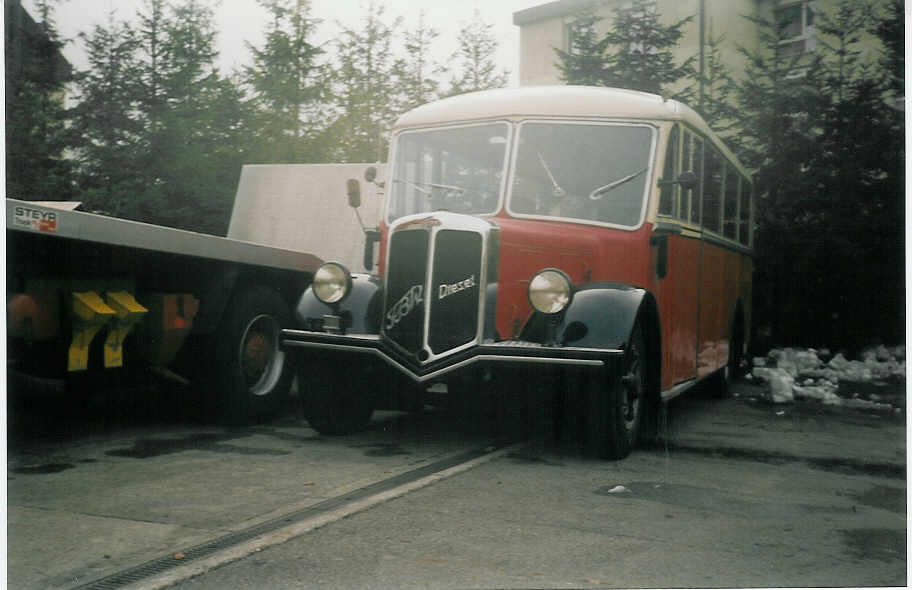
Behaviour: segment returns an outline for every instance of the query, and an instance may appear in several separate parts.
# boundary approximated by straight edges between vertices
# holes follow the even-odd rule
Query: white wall
[[[384,164],[293,164],[289,165],[245,165],[242,170],[227,236],[229,238],[311,253],[323,259],[341,262],[353,272],[363,272],[364,235],[355,213],[348,205],[346,179],[353,178],[360,180],[362,196],[361,217],[367,227],[377,227],[383,208],[382,192],[374,185],[364,181],[364,172],[370,165],[377,166],[379,181],[385,177]]]

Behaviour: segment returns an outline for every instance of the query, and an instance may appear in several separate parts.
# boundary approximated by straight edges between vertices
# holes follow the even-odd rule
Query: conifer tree
[[[85,133],[84,139],[75,146],[85,198],[93,208],[132,219],[219,234],[226,229],[240,165],[244,157],[245,118],[238,89],[232,81],[222,77],[215,66],[215,36],[212,10],[199,0],[183,0],[171,4],[163,0],[146,0],[136,25],[110,23],[84,36],[91,68],[78,82],[79,102],[73,113],[73,128]]]
[[[722,45],[725,40],[725,34],[717,36],[710,30],[705,42],[705,65],[702,80],[698,79],[702,87],[702,104],[698,101],[693,104],[710,127],[715,131],[725,137],[730,146],[737,141],[737,133],[730,136],[728,132],[737,126],[739,111],[734,105],[736,89],[736,84],[722,58]]]
[[[675,64],[674,51],[683,35],[683,27],[693,20],[692,16],[670,25],[662,25],[652,0],[632,0],[632,4],[615,8],[611,28],[599,39],[595,29],[596,17],[593,6],[584,6],[575,18],[574,31],[569,52],[556,50],[563,81],[569,84],[583,84],[616,87],[660,94],[673,92],[675,98],[686,100],[693,94],[690,87],[678,88],[679,84],[694,77],[693,56],[679,64]]]
[[[30,18],[24,14],[14,15],[17,20],[6,25],[16,27],[13,35],[5,39],[6,196],[24,199],[41,199],[66,200],[73,196],[70,162],[63,156],[70,139],[66,124],[66,113],[64,103],[64,87],[72,78],[72,69],[60,54],[63,45],[53,21],[53,8],[47,0],[38,3],[38,21],[35,27],[28,26]]]
[[[327,76],[325,69],[317,60],[324,52],[310,41],[317,23],[310,16],[310,6],[308,0],[258,0],[272,17],[266,33],[264,44],[260,49],[248,44],[253,56],[253,65],[245,68],[245,78],[253,96],[249,103],[253,111],[253,140],[256,145],[251,161],[274,163],[295,163],[319,159],[316,137],[324,123],[322,119],[325,94],[321,79]]]
[[[596,25],[601,19],[590,5],[585,5],[574,17],[569,26],[570,35],[568,52],[555,47],[558,60],[557,65],[561,73],[561,80],[568,84],[596,86],[604,85],[606,51],[608,43],[607,39],[599,39],[596,30]]]
[[[336,44],[336,64],[333,74],[333,100],[336,110],[333,120],[327,130],[325,138],[333,147],[329,161],[346,162],[370,162],[383,160],[388,143],[388,130],[395,117],[395,59],[392,48],[395,33],[402,21],[398,18],[388,25],[384,20],[386,8],[372,1],[363,18],[361,27],[343,29]]]
[[[904,0],[889,0],[885,14],[874,20],[872,31],[880,39],[884,46],[884,51],[879,64],[887,76],[889,81],[889,87],[894,99],[901,99],[905,94],[904,79],[905,17]]]
[[[143,126],[137,115],[138,111],[132,80],[136,66],[135,55],[136,47],[133,32],[123,22],[115,22],[113,13],[109,15],[107,25],[95,25],[91,31],[80,34],[90,67],[78,76],[74,97],[76,104],[71,113],[74,136],[73,152],[77,165],[77,181],[80,188],[80,197],[87,209],[104,211],[115,216],[133,218],[138,216],[136,195],[142,194],[144,188],[133,167],[141,157],[140,140],[143,134]]]
[[[872,28],[871,5],[865,2],[842,0],[828,12],[821,11],[817,17],[818,49],[827,56],[821,60],[820,91],[822,103],[816,149],[812,151],[809,167],[817,172],[818,190],[807,204],[821,223],[822,237],[807,249],[807,254],[833,262],[821,283],[831,293],[840,293],[839,301],[833,303],[840,333],[835,335],[846,340],[855,340],[866,335],[879,317],[887,320],[878,327],[886,333],[895,330],[895,318],[902,313],[901,287],[896,273],[902,266],[901,246],[903,239],[902,214],[903,207],[902,172],[904,167],[903,126],[902,119],[886,98],[892,85],[890,78],[864,60],[861,48],[863,32]],[[877,298],[869,297],[872,291],[880,291]]]
[[[509,77],[509,71],[497,68],[495,57],[499,44],[493,33],[493,26],[483,21],[478,10],[475,10],[472,18],[461,27],[457,37],[459,48],[452,58],[459,66],[451,79],[448,95],[453,95],[475,91],[506,87]]]
[[[446,72],[446,68],[433,60],[430,54],[435,40],[439,37],[439,31],[426,25],[423,12],[420,12],[417,27],[413,30],[404,32],[404,41],[405,57],[398,60],[394,68],[400,92],[397,110],[402,112],[438,98],[440,85],[437,78]]]
[[[785,57],[778,48],[784,36],[784,24],[762,18],[748,17],[758,31],[759,46],[754,49],[738,48],[746,59],[745,73],[737,93],[741,129],[739,147],[740,160],[754,171],[756,265],[754,277],[755,291],[753,314],[757,325],[769,325],[775,332],[772,337],[781,343],[796,335],[794,329],[803,319],[801,306],[806,295],[802,292],[809,281],[794,281],[795,276],[809,277],[812,270],[806,266],[808,260],[795,254],[801,251],[797,239],[806,233],[793,231],[802,213],[796,208],[801,198],[813,190],[816,183],[806,174],[809,156],[814,148],[814,114],[817,110],[816,67],[809,67],[804,76],[791,76],[802,56]]]
[[[758,231],[756,235],[755,312],[758,321],[773,326],[780,344],[860,346],[865,339],[882,336],[898,338],[896,318],[902,315],[902,280],[901,276],[902,206],[902,124],[900,115],[885,103],[884,74],[862,60],[860,33],[870,28],[868,5],[854,0],[842,0],[826,11],[818,10],[815,19],[817,45],[814,53],[784,57],[778,50],[785,24],[756,20],[765,46],[758,52],[744,52],[749,62],[738,93],[742,115],[742,158],[754,168]]]

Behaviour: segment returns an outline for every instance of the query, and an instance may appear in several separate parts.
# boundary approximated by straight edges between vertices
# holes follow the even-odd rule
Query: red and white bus
[[[750,175],[696,113],[683,104],[654,95],[609,88],[555,86],[486,91],[458,96],[421,106],[403,115],[394,125],[385,183],[387,206],[380,227],[379,272],[375,275],[354,275],[336,262],[322,266],[296,308],[297,328],[283,331],[283,346],[297,357],[312,425],[323,433],[346,432],[363,426],[370,417],[376,394],[368,384],[407,382],[423,386],[444,382],[450,396],[468,395],[495,375],[518,375],[558,387],[584,417],[586,438],[599,456],[624,458],[639,439],[653,434],[660,404],[704,379],[717,376],[721,387],[740,362],[750,333],[753,203]]]

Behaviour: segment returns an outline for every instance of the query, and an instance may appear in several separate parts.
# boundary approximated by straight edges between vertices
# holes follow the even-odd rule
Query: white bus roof
[[[489,90],[464,94],[425,104],[403,114],[393,126],[393,130],[483,120],[529,118],[586,118],[678,121],[686,123],[705,135],[712,137],[729,158],[737,162],[733,155],[696,112],[682,103],[653,94],[623,89],[599,87],[556,85]]]
[[[393,128],[431,125],[481,119],[527,117],[562,117],[623,118],[673,120],[684,120],[695,125],[703,124],[701,118],[688,107],[674,100],[663,100],[660,96],[641,92],[614,88],[560,85],[556,86],[539,86],[490,90],[459,95],[420,106],[402,115]]]

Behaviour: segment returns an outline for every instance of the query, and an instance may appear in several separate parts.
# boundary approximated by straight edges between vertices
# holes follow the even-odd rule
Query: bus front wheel
[[[637,319],[626,347],[620,379],[591,379],[587,388],[586,438],[590,449],[598,457],[617,461],[629,455],[640,435],[648,401],[648,356],[642,322]]]

